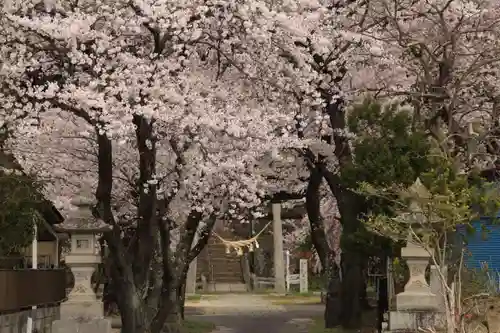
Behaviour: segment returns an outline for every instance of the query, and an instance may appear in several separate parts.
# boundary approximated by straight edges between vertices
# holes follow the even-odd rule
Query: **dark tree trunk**
[[[341,238],[342,250],[342,316],[341,314],[343,328],[353,329],[360,328],[362,323],[362,302],[364,283],[364,278],[363,269],[366,258],[364,254],[360,252],[355,237],[362,227],[359,216],[363,211],[363,205],[355,194],[346,191],[340,200],[338,200],[339,209],[343,223],[343,233]]]
[[[313,244],[317,252],[324,270],[323,275],[326,281],[327,290],[325,312],[325,327],[330,328],[337,327],[340,323],[340,317],[341,313],[340,308],[340,283],[339,270],[335,261],[335,252],[329,247],[322,219],[320,213],[320,196],[319,192],[323,177],[320,168],[317,164],[311,171],[308,186],[306,192],[306,208],[311,228],[311,235]]]
[[[178,298],[179,306],[178,304],[181,319],[184,320],[185,318],[185,303],[186,299],[185,295],[186,289],[186,281],[184,281],[184,282],[180,288],[180,297]]]
[[[156,213],[157,209],[156,188],[154,184],[148,184],[150,190],[146,193],[140,189],[138,214],[140,218],[131,243],[128,250],[121,236],[122,231],[112,212],[111,197],[113,182],[113,164],[111,140],[104,134],[100,134],[99,129],[106,124],[97,124],[96,129],[98,137],[98,184],[96,192],[97,203],[94,213],[112,227],[111,231],[104,234],[104,238],[108,246],[111,264],[111,279],[122,321],[122,333],[158,333],[170,309],[170,302],[162,302],[161,297],[154,303],[149,302],[149,289],[145,287],[149,281],[161,278],[161,289],[167,289],[171,287],[173,280],[169,260],[162,260],[162,275],[151,274],[151,266],[154,251],[158,251],[159,255],[164,259],[169,253],[170,242],[168,225],[163,225],[163,234],[161,250],[156,246],[160,241],[158,237],[159,227]],[[139,116],[134,116],[139,154],[139,168],[141,183],[140,188],[150,179],[155,172],[155,148],[152,127],[152,123]],[[150,147],[148,141],[152,143]]]
[[[372,307],[369,302],[368,300],[367,289],[367,278],[366,274],[363,274],[363,280],[361,289],[360,304],[361,308],[364,310],[368,310],[372,309]]]
[[[342,300],[342,326],[345,328],[360,328],[362,323],[361,299],[364,282],[363,269],[365,260],[365,256],[359,252],[355,245],[355,235],[362,227],[359,217],[365,210],[365,204],[362,198],[355,193],[343,187],[338,176],[323,168],[322,173],[337,200],[338,207],[341,217],[341,221],[343,228],[341,239],[342,253],[342,290],[341,294]]]
[[[116,272],[113,275],[115,279],[114,286],[117,293],[116,298],[118,308],[120,313],[122,326],[121,329],[121,333],[142,333],[146,331],[146,328],[142,319],[141,313],[142,305],[140,300],[135,293],[135,287],[132,280],[132,276],[128,278],[124,277],[117,279]]]
[[[144,329],[142,323],[138,323],[138,313],[141,306],[136,294],[136,288],[134,282],[134,276],[129,257],[121,239],[121,230],[114,218],[111,207],[111,197],[113,182],[113,153],[111,141],[105,134],[99,134],[99,128],[104,125],[99,123],[96,127],[98,147],[98,185],[96,191],[97,204],[93,213],[112,227],[111,231],[104,234],[104,239],[109,247],[110,259],[113,263],[111,268],[112,277],[117,293],[117,301],[121,316],[123,318],[122,329],[122,333],[142,333]]]
[[[173,258],[170,248],[170,221],[159,217],[162,209],[156,195],[156,184],[150,181],[155,176],[156,158],[155,138],[153,131],[154,121],[137,115],[133,119],[136,129],[136,137],[139,156],[139,169],[137,226],[129,243],[124,243],[121,229],[112,212],[113,160],[111,140],[99,131],[107,124],[91,123],[95,126],[98,146],[98,184],[95,194],[97,201],[93,214],[111,226],[111,231],[105,233],[104,238],[109,248],[110,272],[112,287],[122,320],[122,333],[159,333],[168,328],[167,332],[178,333],[183,315],[185,284],[189,264],[199,253],[207,243],[211,231],[215,222],[215,216],[210,217],[198,243],[193,248],[193,240],[203,215],[197,212],[191,212],[181,232],[182,236]],[[182,158],[178,157],[177,164],[182,164]],[[161,205],[168,205],[170,201],[166,200]],[[144,186],[149,190],[144,192]],[[171,325],[164,325],[167,321]]]
[[[312,242],[317,252],[322,265],[325,269],[328,265],[328,255],[330,251],[326,235],[324,230],[324,226],[320,212],[320,188],[323,178],[319,166],[315,166],[311,171],[309,181],[306,192],[306,209],[311,229],[311,236]]]
[[[180,277],[177,283],[177,285],[175,291],[175,296],[176,308],[178,312],[178,316],[179,316],[181,320],[184,320],[184,312],[185,296],[187,277],[190,262],[188,262],[184,268]]]
[[[172,291],[172,303],[173,301],[172,307],[165,322],[164,327],[162,333],[180,333],[183,318],[182,317],[181,301],[177,291]]]
[[[384,315],[388,310],[388,297],[387,278],[383,278],[378,280],[378,286],[377,291],[378,289],[377,302],[377,328],[379,333],[383,332],[382,331],[382,324],[384,319]]]
[[[342,306],[342,287],[340,278],[339,274],[340,272],[335,261],[335,256],[333,252],[330,252],[329,259],[327,268],[325,271],[327,277],[328,283],[327,290],[325,311],[324,316],[325,324],[325,328],[335,328],[341,324]]]
[[[346,250],[343,249],[342,258],[342,312],[341,317],[342,327],[349,329],[356,329],[361,328],[362,320],[362,311],[360,299],[361,299],[361,288],[363,284],[362,262],[362,258],[358,252]]]
[[[171,311],[169,313],[165,325],[165,333],[178,333],[181,329],[182,322],[184,319],[184,314],[185,296],[187,277],[190,261],[188,261],[181,267],[179,267],[179,275],[174,286],[173,287],[171,295],[172,305]]]

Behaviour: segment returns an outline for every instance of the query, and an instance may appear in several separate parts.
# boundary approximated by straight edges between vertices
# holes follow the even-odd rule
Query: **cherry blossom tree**
[[[229,19],[236,3],[174,2],[137,2],[121,0],[106,3],[59,1],[32,2],[12,0],[7,2],[1,12],[0,112],[2,125],[8,125],[11,134],[8,144],[21,166],[49,182],[46,192],[63,210],[73,210],[72,199],[76,196],[93,196],[96,202],[94,214],[112,227],[112,231],[103,235],[112,260],[111,276],[115,282],[124,332],[161,332],[167,319],[177,306],[189,264],[206,243],[216,218],[230,207],[248,208],[259,204],[266,188],[266,180],[254,169],[263,154],[295,146],[299,142],[290,134],[295,105],[284,98],[275,98],[276,90],[266,82],[258,82],[248,57],[239,61],[226,57],[216,44],[228,37],[229,23],[241,30],[245,19]],[[251,41],[258,40],[262,28],[244,34]],[[132,226],[133,232],[128,244],[123,243],[124,230]],[[173,245],[173,229],[178,229],[178,243]],[[198,242],[193,244],[196,232],[200,235]]]
[[[497,132],[498,128],[498,89],[493,78],[497,76],[500,51],[498,40],[500,29],[498,19],[500,4],[489,0],[471,1],[464,0],[402,1],[390,2],[383,0],[369,3],[365,24],[370,27],[361,32],[352,31],[351,38],[358,41],[365,55],[359,58],[368,65],[356,74],[360,90],[391,98],[400,97],[414,108],[416,118],[442,146],[445,151],[459,157],[461,166],[465,170],[473,166],[483,167],[496,159],[498,154]]]
[[[279,64],[268,68],[280,68],[278,79],[266,73],[260,77],[271,77],[282,90],[292,95],[299,106],[299,111],[296,115],[296,127],[303,138],[313,137],[322,139],[299,152],[304,159],[310,174],[306,194],[307,209],[315,247],[330,280],[339,282],[339,267],[333,259],[337,256],[328,245],[320,210],[320,189],[324,178],[337,201],[344,235],[353,234],[360,226],[358,215],[364,206],[359,197],[344,187],[339,178],[342,168],[352,160],[352,155],[345,129],[345,109],[342,102],[349,101],[356,90],[352,87],[348,74],[356,70],[358,56],[356,45],[346,38],[346,31],[358,22],[351,17],[363,5],[356,2],[302,1],[302,2],[284,2],[275,18],[276,26],[274,32],[269,35],[268,48],[255,48],[256,52],[267,52],[259,58],[270,59]],[[335,311],[327,311],[327,317],[335,317],[330,321],[332,326],[340,323],[341,318],[345,327],[356,327],[361,322],[360,317],[359,304],[355,304],[361,295],[362,267],[363,258],[355,250],[343,249],[343,261],[342,268],[343,282],[342,307],[326,307]],[[339,292],[332,292],[328,299],[338,298]]]
[[[284,63],[292,67],[283,77],[296,83],[293,87],[299,102],[305,100],[311,108],[326,116],[329,121],[324,138],[331,147],[323,146],[320,151],[303,150],[312,172],[309,182],[310,201],[318,212],[319,204],[313,193],[317,193],[322,178],[326,179],[337,201],[345,235],[355,233],[361,226],[358,217],[364,210],[363,199],[343,186],[339,178],[354,159],[350,137],[346,130],[346,115],[352,102],[367,95],[390,100],[394,98],[413,107],[412,116],[417,127],[421,127],[440,142],[444,151],[453,153],[457,160],[457,167],[464,171],[477,167],[482,168],[497,158],[498,100],[494,77],[498,76],[498,23],[499,3],[492,1],[443,0],[424,1],[339,1],[335,3],[306,2],[298,3],[284,3],[279,22],[291,19],[293,23],[282,24],[283,29],[273,35],[274,45],[279,45]],[[358,263],[361,259],[354,249],[343,248],[343,255],[347,266],[343,267],[344,283],[355,281],[361,273]],[[352,326],[359,322],[360,310],[344,314],[344,326]],[[343,288],[348,295],[342,307],[346,309],[351,307],[349,299],[358,299],[352,284]],[[331,155],[335,156],[333,169],[328,163]],[[318,213],[310,213],[310,217],[319,217]],[[322,21],[329,16],[330,22]],[[308,22],[307,17],[316,18]]]
[[[359,67],[357,45],[347,38],[351,33],[347,33],[353,25],[358,26],[357,11],[363,9],[364,5],[355,1],[284,1],[280,2],[243,2],[238,8],[237,19],[244,19],[243,29],[227,23],[228,34],[236,37],[222,40],[216,45],[219,52],[233,63],[246,64],[241,68],[248,68],[249,62],[256,65],[246,72],[255,80],[268,86],[270,91],[280,93],[273,98],[288,99],[290,107],[289,112],[295,116],[295,126],[301,138],[315,140],[307,148],[298,150],[309,173],[306,199],[315,245],[322,262],[333,279],[339,280],[339,267],[334,262],[335,255],[328,245],[321,218],[319,189],[324,178],[337,200],[342,224],[349,227],[343,229],[350,235],[361,226],[358,216],[363,206],[359,197],[342,186],[337,172],[353,159],[345,129],[345,114],[344,101],[349,101],[357,89],[353,87],[351,73]],[[362,257],[353,250],[344,252],[344,287],[343,303],[348,304],[359,298],[362,277]],[[345,326],[354,327],[361,322],[359,306],[342,306],[343,315],[336,313],[337,321],[343,318]],[[234,18],[229,15],[220,19],[231,22]],[[249,32],[254,38],[241,38]]]

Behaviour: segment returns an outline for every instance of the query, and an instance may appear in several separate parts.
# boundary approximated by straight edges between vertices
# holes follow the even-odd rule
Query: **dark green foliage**
[[[31,177],[26,175],[0,172],[0,251],[0,255],[7,255],[18,251],[25,247],[31,242],[33,234],[33,223],[38,220],[37,209],[43,201],[43,197],[40,193],[41,185]]]
[[[376,187],[389,187],[395,184],[402,185],[411,185],[418,177],[431,168],[431,162],[428,158],[431,147],[424,131],[414,125],[410,111],[402,109],[399,104],[384,105],[372,100],[368,100],[355,106],[349,112],[347,121],[349,131],[354,134],[353,147],[354,157],[351,164],[342,169],[341,179],[347,187],[357,190],[359,184],[364,182]],[[392,250],[391,241],[367,231],[364,227],[356,232],[342,238],[342,247],[354,248],[368,256],[374,253],[391,255]],[[386,200],[375,198],[366,198],[368,212],[390,213],[385,210],[390,205]]]
[[[409,111],[401,110],[397,104],[382,107],[380,103],[368,100],[363,103],[353,107],[348,116],[348,129],[357,136],[353,143],[354,159],[351,166],[342,171],[342,179],[350,187],[356,187],[359,182],[366,182],[378,186],[387,186],[395,183],[411,185],[419,175],[430,167],[428,157],[430,147],[425,132],[413,127],[413,120]]]

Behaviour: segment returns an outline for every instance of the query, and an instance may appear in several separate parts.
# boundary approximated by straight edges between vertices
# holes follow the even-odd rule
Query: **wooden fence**
[[[11,312],[31,307],[62,302],[66,296],[66,275],[64,270],[58,269],[41,269],[37,270],[27,269],[21,270],[0,270],[0,312]]]

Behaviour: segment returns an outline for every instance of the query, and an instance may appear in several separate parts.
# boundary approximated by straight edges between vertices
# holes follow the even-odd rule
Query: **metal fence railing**
[[[27,308],[34,306],[40,306],[48,304],[59,303],[65,300],[66,294],[66,275],[64,270],[60,269],[41,269],[37,270],[29,269],[23,269],[21,270],[0,270],[0,312],[10,312]]]

